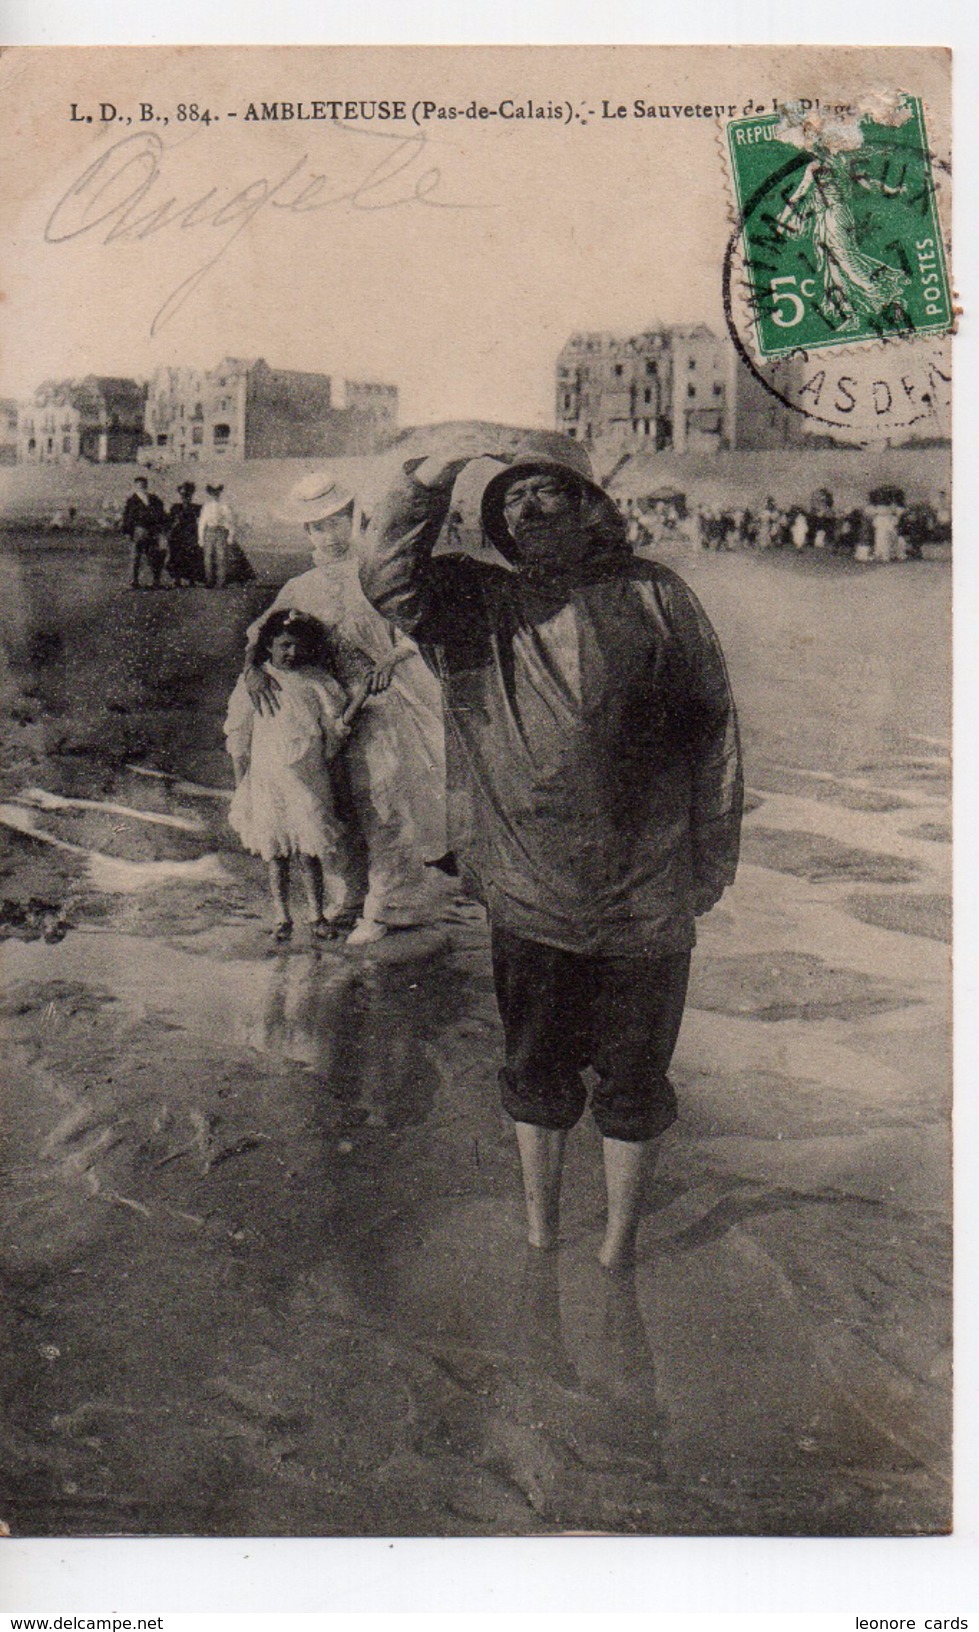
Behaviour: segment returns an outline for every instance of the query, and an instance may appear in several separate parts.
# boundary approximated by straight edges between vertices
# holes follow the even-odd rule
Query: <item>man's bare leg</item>
[[[651,1141],[625,1141],[603,1137],[603,1155],[608,1201],[608,1218],[605,1238],[599,1256],[602,1265],[615,1273],[634,1264],[636,1242],[647,1178],[655,1156],[650,1150]]]
[[[528,1222],[528,1240],[530,1245],[541,1250],[552,1250],[557,1246],[561,1179],[567,1130],[550,1129],[516,1121],[515,1126],[521,1163]]]

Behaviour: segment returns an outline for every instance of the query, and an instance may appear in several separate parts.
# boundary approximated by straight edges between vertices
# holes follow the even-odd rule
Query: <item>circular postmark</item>
[[[722,298],[728,331],[741,361],[767,395],[810,423],[810,430],[865,443],[949,435],[951,297],[944,276],[944,246],[938,221],[935,176],[948,177],[951,167],[919,144],[873,125],[848,152],[831,152],[815,141],[784,141],[782,127],[770,119],[756,122],[751,133],[757,145],[759,130],[768,145],[764,161],[735,174],[739,206],[724,258]]]

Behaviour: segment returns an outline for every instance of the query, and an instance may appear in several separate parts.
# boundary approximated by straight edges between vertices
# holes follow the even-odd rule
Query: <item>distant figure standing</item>
[[[823,487],[813,497],[812,511],[813,543],[814,548],[833,550],[835,545],[837,522],[833,493]]]
[[[855,554],[857,549],[864,541],[865,519],[862,509],[856,507],[840,516],[835,530],[833,548],[836,554]]]
[[[227,584],[230,555],[235,541],[236,524],[233,512],[222,500],[223,483],[206,483],[207,499],[201,509],[198,521],[198,540],[203,553],[205,581],[209,587],[223,588]]]
[[[889,562],[903,557],[899,550],[898,521],[901,512],[898,506],[891,504],[873,504],[868,508],[873,534],[873,560],[881,562]]]
[[[759,549],[769,549],[775,547],[778,542],[779,520],[779,511],[773,495],[767,495],[758,524],[757,541]]]
[[[796,509],[790,527],[790,534],[793,545],[797,551],[802,551],[809,541],[809,516],[803,509]]]
[[[176,585],[191,585],[205,582],[204,561],[198,538],[198,525],[202,507],[194,502],[195,484],[189,480],[178,486],[179,502],[171,507],[168,517],[169,571]]]
[[[166,558],[165,547],[161,541],[166,529],[166,510],[158,495],[149,492],[148,481],[145,476],[137,475],[133,482],[134,491],[126,501],[122,519],[122,531],[132,540],[131,588],[140,588],[140,572],[144,558],[150,568],[152,588],[159,588],[162,569]]]

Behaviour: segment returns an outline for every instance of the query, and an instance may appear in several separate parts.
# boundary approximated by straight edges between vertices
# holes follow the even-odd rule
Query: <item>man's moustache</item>
[[[557,535],[563,532],[562,524],[545,515],[539,514],[525,517],[514,523],[512,529],[515,534],[527,530],[552,532]]]

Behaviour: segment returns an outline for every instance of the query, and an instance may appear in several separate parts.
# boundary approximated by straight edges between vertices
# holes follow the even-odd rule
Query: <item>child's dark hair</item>
[[[273,640],[282,633],[288,633],[296,643],[298,662],[302,666],[332,669],[330,646],[326,629],[320,621],[310,615],[293,610],[281,609],[271,613],[262,625],[257,637],[255,649],[255,662],[261,663],[270,659]]]

